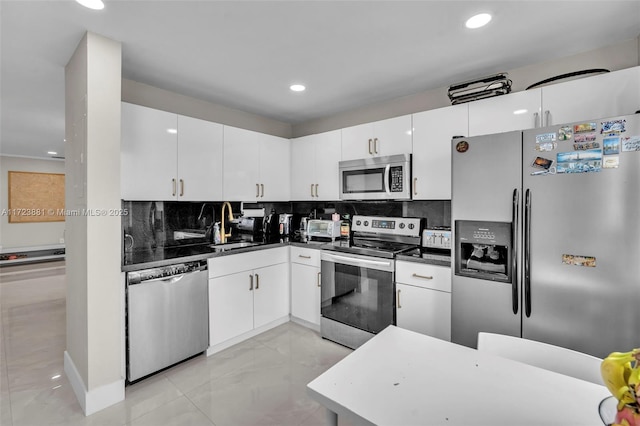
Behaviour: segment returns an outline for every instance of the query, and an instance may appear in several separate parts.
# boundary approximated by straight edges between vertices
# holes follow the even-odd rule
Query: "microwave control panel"
[[[391,192],[403,192],[403,166],[395,166],[390,168],[389,176],[390,182],[389,188]]]

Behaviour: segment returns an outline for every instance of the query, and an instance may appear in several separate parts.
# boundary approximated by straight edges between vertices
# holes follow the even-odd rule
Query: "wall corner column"
[[[65,371],[85,414],[89,415],[124,399],[123,342],[124,289],[121,283],[121,219],[118,213],[121,207],[120,188],[121,44],[93,33],[86,33],[65,68],[66,162],[65,166],[66,182],[65,209],[71,213],[66,216],[67,322],[66,332],[67,340],[64,361]]]

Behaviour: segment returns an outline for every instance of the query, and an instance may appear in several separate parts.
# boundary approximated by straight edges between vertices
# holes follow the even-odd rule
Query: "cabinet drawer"
[[[442,291],[451,292],[451,269],[448,267],[416,263],[412,262],[396,261],[396,282]]]
[[[292,246],[291,249],[291,262],[294,263],[317,267],[320,267],[320,250],[316,249],[312,249]]]
[[[264,267],[281,263],[286,263],[289,261],[288,254],[288,247],[278,247],[280,248],[258,250],[245,253],[241,253],[222,256],[212,258],[208,260],[209,278],[213,278],[240,272]]]

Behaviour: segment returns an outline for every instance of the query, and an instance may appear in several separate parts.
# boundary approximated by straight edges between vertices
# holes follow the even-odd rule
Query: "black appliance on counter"
[[[321,256],[321,333],[322,337],[355,349],[388,326],[395,324],[395,259],[398,254],[419,248],[424,219],[418,218],[380,217],[360,216],[353,216],[351,241],[340,240],[322,247]]]
[[[279,237],[279,215],[272,209],[270,213],[264,217],[263,222],[263,233],[265,240],[269,240],[273,238]]]

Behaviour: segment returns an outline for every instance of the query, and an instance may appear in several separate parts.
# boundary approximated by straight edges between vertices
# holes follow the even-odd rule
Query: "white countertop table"
[[[329,419],[336,424],[338,415],[346,417],[356,424],[407,426],[412,425],[486,426],[506,425],[531,426],[554,425],[602,426],[598,410],[599,402],[610,395],[606,387],[486,353],[393,326],[390,326],[307,385],[309,395],[328,409]]]

